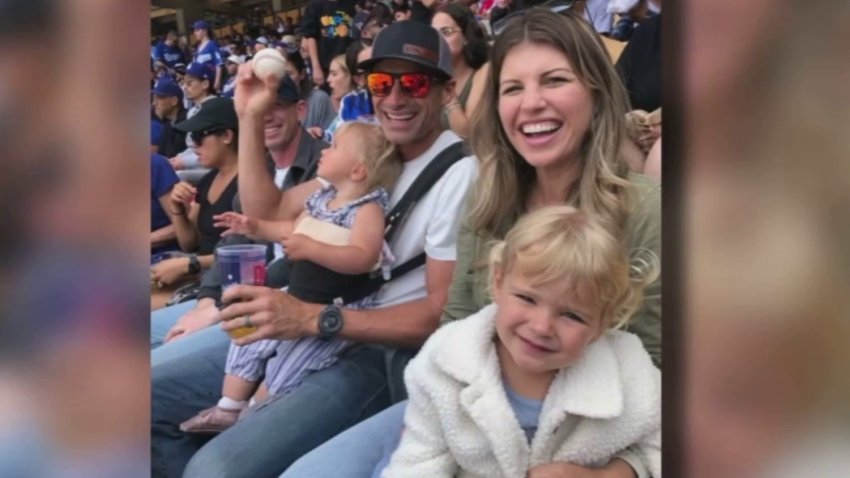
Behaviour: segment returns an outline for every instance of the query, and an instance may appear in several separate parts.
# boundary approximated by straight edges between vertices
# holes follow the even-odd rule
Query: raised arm
[[[447,115],[451,129],[459,136],[466,139],[469,135],[469,121],[475,109],[480,101],[489,71],[489,63],[486,63],[473,74],[471,89],[465,105],[448,105],[450,110]],[[462,85],[457,86],[462,88]]]
[[[314,179],[289,189],[284,193],[277,188],[266,166],[266,152],[264,134],[265,116],[277,102],[277,90],[280,80],[271,75],[263,81],[254,75],[250,63],[240,66],[234,98],[234,102],[239,121],[239,175],[238,179],[240,195],[243,211],[246,215],[260,219],[272,220],[277,219],[294,220],[298,213],[303,207],[303,203],[307,196],[320,187],[320,183]]]
[[[182,250],[188,252],[194,249],[198,243],[197,216],[199,212],[200,206],[192,200],[193,196],[197,193],[197,189],[193,186],[186,182],[177,183],[172,190],[169,200],[170,204],[166,207],[166,211],[174,226],[177,239]]]

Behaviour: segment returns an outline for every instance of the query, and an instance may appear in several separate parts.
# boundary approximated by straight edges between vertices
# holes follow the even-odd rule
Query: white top
[[[613,20],[613,14],[608,11],[608,0],[588,0],[586,4],[585,13],[585,18],[593,25],[595,30],[600,33],[607,33],[611,31]]]
[[[444,325],[434,333],[405,369],[405,382],[409,397],[401,442],[381,478],[525,478],[530,467],[553,462],[566,462],[593,468],[602,466],[615,456],[633,449],[640,475],[661,478],[661,376],[638,337],[628,332],[611,330],[589,345],[580,360],[558,372],[544,400],[535,436],[530,445],[507,399],[494,343],[497,306],[491,303],[473,316]]]
[[[274,183],[278,189],[282,189],[283,182],[290,168],[286,167],[280,168],[276,167],[275,170]],[[274,254],[275,260],[279,259],[284,257],[283,245],[279,242],[274,242]]]
[[[397,232],[390,246],[398,265],[418,255],[424,250],[428,257],[443,261],[455,261],[457,239],[460,220],[465,210],[465,199],[477,173],[476,158],[469,156],[462,159],[449,168],[414,208],[407,220]],[[426,296],[425,265],[387,283],[380,291],[377,300],[379,308],[421,299]],[[415,179],[437,154],[461,139],[451,131],[444,131],[430,148],[418,158],[405,162],[402,173],[391,194],[390,205],[395,206]]]

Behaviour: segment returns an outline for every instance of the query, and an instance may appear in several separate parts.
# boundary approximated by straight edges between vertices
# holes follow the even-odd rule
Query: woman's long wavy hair
[[[624,137],[628,96],[599,36],[585,20],[573,13],[557,14],[543,8],[532,8],[524,15],[513,20],[496,39],[491,52],[491,70],[479,105],[472,117],[471,146],[479,161],[479,173],[470,202],[470,224],[473,230],[484,237],[497,238],[507,225],[504,221],[525,212],[526,201],[536,181],[536,171],[517,151],[510,142],[499,119],[499,99],[498,86],[503,65],[509,50],[524,42],[553,46],[565,54],[579,80],[590,89],[594,106],[593,117],[580,149],[581,176],[564,201],[597,219],[621,228],[631,207],[630,183],[626,178],[629,169],[619,151]]]

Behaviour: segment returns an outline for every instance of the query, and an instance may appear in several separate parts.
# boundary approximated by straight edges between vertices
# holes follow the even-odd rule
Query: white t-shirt
[[[275,167],[275,173],[274,182],[277,188],[281,190],[285,178],[290,168],[286,167],[281,168]],[[275,260],[282,258],[284,255],[282,244],[279,242],[274,242],[274,254]]]
[[[461,217],[464,212],[467,193],[477,175],[477,165],[474,157],[468,156],[453,164],[413,209],[407,220],[398,231],[389,246],[396,258],[395,267],[416,256],[424,250],[429,258],[444,261],[455,261],[458,231]],[[379,293],[377,300],[380,308],[420,299],[426,297],[425,265],[387,283]],[[402,173],[391,195],[390,204],[394,206],[426,166],[443,150],[461,139],[451,131],[444,131],[430,148],[418,158],[405,162]]]
[[[290,168],[288,167],[278,168],[280,167],[275,167],[275,173],[274,182],[277,188],[282,190],[282,185]]]

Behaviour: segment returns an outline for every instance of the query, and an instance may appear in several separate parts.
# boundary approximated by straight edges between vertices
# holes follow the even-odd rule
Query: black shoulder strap
[[[415,179],[399,201],[392,209],[387,216],[385,234],[385,240],[389,243],[397,231],[406,220],[416,205],[450,167],[465,156],[465,145],[462,141],[453,144],[445,149],[432,160]]]
[[[466,156],[464,142],[457,142],[446,148],[429,163],[417,177],[399,201],[387,215],[385,235],[385,240],[389,243],[395,233],[405,222],[416,205],[450,167]],[[411,259],[393,268],[390,274],[390,279],[379,278],[384,282],[401,276],[425,264],[427,255],[423,252]]]

